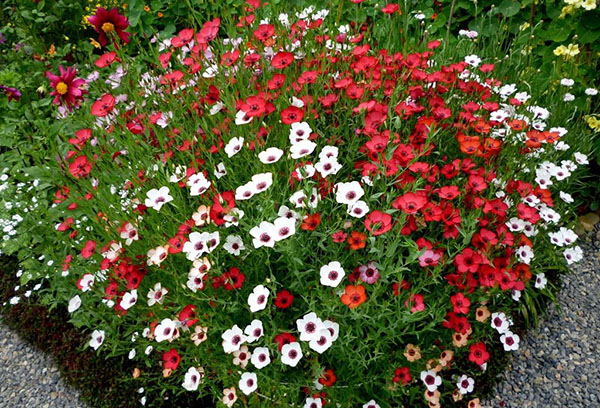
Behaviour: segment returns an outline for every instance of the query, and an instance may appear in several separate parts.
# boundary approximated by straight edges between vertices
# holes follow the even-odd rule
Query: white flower
[[[190,196],[197,196],[202,194],[207,191],[211,184],[211,182],[207,180],[203,173],[199,172],[190,176],[188,179],[187,184],[190,188]]]
[[[421,371],[420,377],[429,392],[435,392],[440,384],[441,385],[442,381],[441,377],[437,376],[436,372],[433,370],[426,371]]]
[[[353,217],[357,218],[361,218],[363,217],[369,212],[369,208],[365,201],[360,200],[347,207],[347,213]]]
[[[240,328],[236,324],[230,329],[226,330],[222,335],[222,345],[225,353],[229,354],[240,349],[241,345],[246,341],[246,337]]]
[[[258,154],[258,156],[260,161],[264,164],[271,164],[277,162],[282,156],[284,152],[280,149],[275,147],[271,147]]]
[[[221,162],[215,166],[215,169],[213,173],[218,180],[226,175],[227,175],[227,171],[223,162]]]
[[[510,322],[509,320],[504,313],[500,312],[500,313],[497,312],[492,314],[491,319],[491,326],[497,330],[499,334],[501,334],[507,332],[510,326]]]
[[[235,193],[235,200],[246,200],[251,198],[255,193],[255,188],[252,182],[249,182],[244,185],[237,187]]]
[[[240,110],[236,113],[235,122],[236,125],[242,125],[250,123],[253,119],[253,117],[249,116],[247,116],[246,112]]]
[[[336,200],[338,203],[350,205],[354,204],[364,195],[364,191],[357,180],[351,182],[341,182],[335,184],[334,189],[336,193]]]
[[[519,260],[521,262],[529,265],[534,256],[534,255],[533,251],[531,247],[527,245],[522,245],[517,251],[517,257]]]
[[[148,297],[148,306],[152,306],[156,303],[162,304],[164,299],[164,297],[168,292],[168,290],[163,288],[162,287],[160,282],[159,282],[154,285],[154,288],[149,290],[147,297]]]
[[[575,81],[573,79],[567,78],[563,78],[562,80],[561,78],[560,84],[566,87],[570,87],[574,85]]]
[[[464,58],[464,61],[469,65],[475,67],[479,66],[479,65],[481,62],[481,58],[480,58],[476,55],[469,55]]]
[[[312,132],[312,130],[307,122],[299,122],[301,123],[296,122],[291,124],[289,139],[292,144],[295,144],[303,140],[307,140]]]
[[[341,265],[339,261],[333,261],[328,264],[321,267],[320,270],[320,283],[325,286],[337,287],[345,275],[345,272]]]
[[[327,329],[323,327],[319,331],[316,337],[309,341],[309,346],[312,350],[317,351],[320,355],[327,350],[333,343],[331,332]]]
[[[578,246],[575,247],[566,249],[563,253],[564,256],[567,262],[567,264],[571,265],[572,264],[580,261],[583,257],[583,253],[582,249]]]
[[[264,347],[256,347],[252,353],[251,362],[257,369],[261,369],[268,365],[271,362],[268,348]]]
[[[539,273],[541,274],[536,275],[535,284],[534,283],[535,288],[539,289],[543,289],[545,288],[547,284],[547,280],[544,273]]]
[[[309,140],[301,140],[291,146],[290,151],[292,159],[298,159],[306,156],[312,153],[315,149],[317,145],[313,142]]]
[[[183,251],[186,255],[186,259],[193,261],[197,259],[205,253],[209,252],[210,247],[208,241],[212,235],[210,233],[206,232],[201,233],[197,232],[193,232],[189,234],[189,241],[185,242],[183,247]]]
[[[237,207],[236,207],[229,209],[229,213],[223,216],[223,220],[225,221],[225,227],[228,228],[232,226],[237,226],[239,225],[239,221],[243,218],[245,213]]]
[[[129,353],[128,352],[128,357],[131,361],[132,360],[134,359],[136,355],[136,351],[135,349],[131,349]]]
[[[186,282],[186,286],[195,293],[199,290],[204,289],[205,285],[205,279],[206,273],[202,272],[196,268],[191,268],[188,274],[188,281]]]
[[[301,215],[298,213],[292,210],[288,207],[284,205],[283,205],[279,208],[278,212],[278,216],[290,219],[294,219],[297,222],[301,220]]]
[[[590,96],[594,96],[598,94],[598,90],[594,88],[588,88],[584,91],[586,95]]]
[[[94,283],[95,279],[94,275],[87,273],[89,274],[84,274],[78,282],[78,284],[81,288],[81,292],[86,292],[90,290]]]
[[[161,342],[167,340],[167,341],[173,338],[177,331],[177,322],[174,321],[168,318],[164,318],[155,328],[154,333],[155,339],[157,342]]]
[[[292,342],[287,344],[282,347],[281,354],[282,352],[281,361],[282,363],[289,366],[294,367],[298,364],[303,355],[300,344],[297,342]]]
[[[306,202],[307,197],[304,191],[301,190],[296,192],[290,197],[289,201],[296,206],[294,207],[296,208],[302,208],[306,207],[307,203]]]
[[[314,166],[310,164],[305,164],[305,165],[298,167],[295,171],[296,176],[301,180],[311,178],[315,174],[316,170]]]
[[[267,288],[262,285],[257,285],[249,296],[248,299],[248,304],[250,307],[250,311],[254,313],[255,312],[265,309],[267,305],[267,302],[270,292]]]
[[[244,142],[244,138],[242,137],[232,137],[224,148],[225,153],[227,154],[229,158],[233,157],[236,154],[242,149]]]
[[[585,154],[578,152],[577,151],[574,155],[575,160],[578,164],[583,165],[589,164],[587,156]]]
[[[519,349],[519,345],[520,339],[518,335],[514,334],[510,331],[507,331],[501,335],[500,339],[503,344],[505,352],[506,351],[514,351]]]
[[[247,373],[242,374],[241,378],[238,384],[240,389],[245,395],[249,395],[257,389],[257,377],[255,373],[245,372]]]
[[[282,240],[291,236],[295,234],[295,227],[296,221],[294,218],[278,217],[274,222],[275,234],[273,238],[276,242]]]
[[[226,239],[225,243],[223,247],[227,252],[235,256],[239,256],[241,252],[246,249],[243,242],[241,237],[237,235],[229,235]]]
[[[322,408],[322,402],[320,398],[316,398],[308,397],[306,400],[304,405],[303,408]]]
[[[250,182],[253,188],[253,193],[256,194],[264,191],[272,185],[273,181],[273,177],[272,173],[262,173],[252,176],[251,182]]]
[[[316,162],[315,168],[320,174],[324,178],[332,174],[337,174],[342,167],[341,163],[338,163],[336,158],[332,158],[330,159],[323,159],[317,163]]]
[[[308,341],[319,338],[319,331],[323,328],[323,323],[320,318],[317,317],[316,313],[310,312],[301,318],[296,320],[297,327],[300,332],[300,341]]]
[[[252,343],[260,338],[264,335],[264,330],[262,322],[258,319],[254,319],[244,330],[244,334],[246,335],[246,342]]]
[[[137,301],[137,291],[138,290],[134,289],[130,292],[126,292],[123,296],[121,300],[119,305],[125,310],[127,310],[133,306]]]
[[[105,337],[105,332],[102,330],[95,330],[92,332],[91,339],[89,345],[91,347],[95,350],[96,350],[103,344]]]
[[[474,384],[475,384],[474,380],[466,375],[462,375],[459,379],[457,383],[457,386],[461,394],[467,394],[472,392],[474,388]]]
[[[335,342],[339,336],[339,324],[335,322],[333,322],[329,320],[325,320],[322,324],[322,327],[330,331],[332,337],[330,341]]]
[[[253,238],[253,244],[255,248],[259,248],[263,246],[274,248],[275,240],[274,238],[277,233],[275,226],[269,222],[263,221],[260,225],[253,228],[249,231]]]
[[[565,95],[563,97],[563,101],[566,102],[570,102],[574,100],[575,100],[575,96],[573,94],[569,93],[565,93]]]
[[[173,200],[173,196],[170,196],[170,189],[166,186],[164,186],[159,189],[152,189],[147,192],[147,197],[145,201],[145,206],[153,209],[159,212],[163,205]]]
[[[190,367],[185,374],[184,381],[182,385],[185,390],[189,391],[196,391],[198,388],[203,376],[195,367]]]
[[[82,303],[81,299],[79,295],[77,295],[70,299],[68,306],[68,312],[71,313],[79,309]]]

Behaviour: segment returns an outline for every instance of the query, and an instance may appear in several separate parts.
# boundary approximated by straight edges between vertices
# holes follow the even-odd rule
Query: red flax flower
[[[423,195],[412,193],[407,193],[398,197],[393,201],[392,206],[397,209],[401,209],[408,214],[415,214],[422,208],[427,204],[427,198]]]
[[[348,285],[345,289],[345,293],[341,296],[341,300],[343,304],[347,305],[351,309],[355,308],[364,303],[367,298],[364,286],[360,285]]]
[[[46,72],[46,76],[50,81],[50,85],[54,90],[49,94],[55,97],[52,103],[57,105],[64,104],[70,110],[78,106],[83,99],[84,94],[88,93],[88,91],[81,88],[86,83],[84,79],[76,78],[77,72],[76,68],[72,67],[65,68],[61,66],[59,68],[60,75],[57,75],[49,71]]]
[[[390,230],[392,226],[392,217],[388,214],[382,212],[377,210],[370,213],[367,217],[364,222],[366,228],[375,236],[380,235]]]
[[[314,213],[316,214],[311,214],[306,216],[303,221],[301,227],[302,230],[309,231],[313,231],[320,225],[321,221],[321,217],[320,213]]]
[[[485,343],[480,342],[471,345],[470,348],[469,360],[479,365],[483,365],[489,358],[490,356],[486,348]]]
[[[294,297],[288,290],[280,290],[276,295],[276,299],[275,297],[274,303],[277,308],[283,309],[288,308],[292,305]]]
[[[117,8],[113,8],[109,11],[99,6],[96,10],[96,14],[88,18],[88,22],[94,27],[95,31],[99,33],[99,37],[98,42],[104,47],[108,42],[108,37],[109,33],[116,32],[117,35],[126,45],[129,41],[130,33],[123,31],[128,28],[129,23],[126,17],[118,13]]]
[[[69,170],[72,175],[78,179],[87,177],[90,173],[92,168],[92,164],[88,160],[86,156],[79,156],[72,161],[69,165]]]
[[[348,238],[348,240],[349,248],[353,250],[358,250],[364,248],[366,245],[366,235],[357,231],[353,231]]]
[[[181,358],[179,354],[176,349],[171,349],[163,354],[164,367],[165,369],[176,370],[180,362]]]

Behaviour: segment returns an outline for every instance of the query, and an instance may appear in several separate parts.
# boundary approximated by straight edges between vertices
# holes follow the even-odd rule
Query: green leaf
[[[521,6],[519,1],[515,0],[504,0],[499,6],[491,10],[490,14],[493,15],[497,14],[501,14],[506,18],[514,16],[520,12]]]
[[[547,38],[556,42],[562,42],[568,39],[571,32],[571,27],[570,27],[563,23],[555,20],[548,27],[546,31],[546,38]]]

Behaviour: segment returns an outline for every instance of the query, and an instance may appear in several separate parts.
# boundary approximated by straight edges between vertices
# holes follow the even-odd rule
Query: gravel
[[[559,294],[560,312],[551,305],[548,315],[541,320],[539,329],[531,332],[522,340],[520,350],[514,354],[511,369],[504,373],[492,397],[482,405],[486,408],[559,408],[600,407],[600,231],[593,239],[588,235],[580,244],[586,253],[583,261],[573,267],[573,273],[563,277],[563,288]],[[78,392],[63,383],[51,357],[34,348],[0,323],[0,408],[24,407],[33,408],[49,408],[53,407],[70,408],[87,407],[78,398]]]
[[[584,251],[584,259],[572,267],[572,273],[563,277],[563,287],[558,296],[560,312],[550,305],[548,315],[541,319],[539,329],[528,333],[512,360],[512,369],[503,374],[502,381],[496,388],[492,398],[482,406],[489,408],[561,408],[600,407],[600,269],[599,265],[600,247],[600,231],[594,236],[581,237],[580,245]]]
[[[78,392],[64,383],[60,377],[58,369],[50,356],[38,350],[33,346],[23,340],[4,325],[0,324],[0,408],[15,408],[19,407],[36,408],[86,408],[85,404],[78,400]]]

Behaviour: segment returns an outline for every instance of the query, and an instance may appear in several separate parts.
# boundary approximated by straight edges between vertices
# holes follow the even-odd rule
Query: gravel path
[[[596,408],[600,407],[600,268],[599,264],[600,248],[600,231],[597,236],[582,237],[580,244],[584,251],[586,257],[573,268],[573,273],[563,278],[564,286],[558,297],[561,311],[557,312],[554,306],[550,306],[549,315],[543,318],[537,331],[530,331],[522,343],[519,351],[514,354],[512,369],[503,375],[503,380],[497,387],[494,394],[495,398],[486,403],[485,408]]]
[[[52,357],[40,351],[20,338],[6,327],[0,323],[0,408],[83,408],[87,406],[78,400],[78,392],[65,384],[60,377],[59,371],[53,362]]]
[[[503,379],[494,392],[495,397],[482,404],[486,408],[599,408],[600,402],[600,231],[591,243],[589,234],[585,243],[580,243],[586,254],[585,259],[574,267],[573,273],[563,278],[564,286],[559,296],[560,313],[551,305],[549,315],[542,319],[539,330],[530,332],[522,342],[520,350],[513,355],[512,368],[503,375]],[[79,401],[77,392],[63,383],[51,357],[35,349],[0,323],[0,408],[24,407],[33,408],[86,408],[85,404]]]

